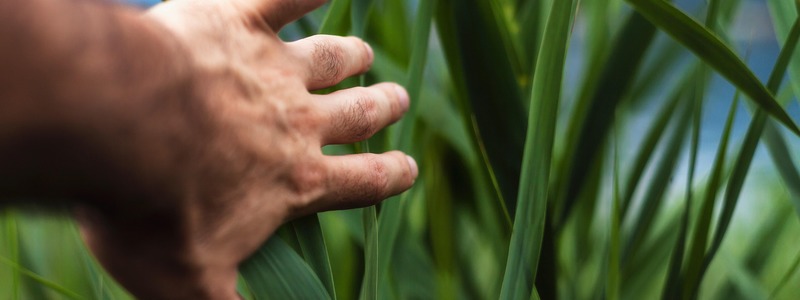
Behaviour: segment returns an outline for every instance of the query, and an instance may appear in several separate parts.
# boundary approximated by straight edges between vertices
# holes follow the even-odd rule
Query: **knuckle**
[[[380,200],[384,198],[386,194],[386,191],[389,185],[389,178],[388,169],[384,162],[375,155],[367,157],[368,173],[364,187],[364,191],[368,198],[371,198],[375,200]]]
[[[309,105],[299,105],[290,109],[289,114],[291,117],[291,125],[293,128],[302,132],[313,132],[319,128],[325,121],[323,115],[318,112],[315,108]]]
[[[291,205],[295,211],[302,210],[312,204],[315,200],[321,196],[326,188],[326,171],[323,164],[315,162],[306,162],[294,166],[290,172],[289,180],[289,188],[294,197],[292,197],[294,200]]]

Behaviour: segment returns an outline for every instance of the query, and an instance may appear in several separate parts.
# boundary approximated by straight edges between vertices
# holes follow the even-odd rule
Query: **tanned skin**
[[[325,3],[321,0],[175,0],[145,11],[97,0],[4,0],[0,2],[0,203],[5,206],[21,203],[70,207],[80,224],[82,236],[104,267],[135,296],[144,299],[236,299],[236,268],[284,222],[317,211],[368,206],[410,188],[419,172],[413,159],[400,152],[338,156],[323,156],[321,146],[360,141],[399,119],[408,108],[409,97],[402,87],[392,83],[344,90],[327,95],[313,95],[309,91],[332,86],[347,77],[368,71],[374,54],[367,44],[355,37],[315,36],[287,44],[276,36],[281,27]]]

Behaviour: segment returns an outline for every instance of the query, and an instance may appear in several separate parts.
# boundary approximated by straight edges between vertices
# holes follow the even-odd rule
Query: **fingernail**
[[[410,101],[409,96],[407,92],[403,87],[399,85],[395,85],[395,90],[397,94],[400,105],[403,110],[403,111],[407,111],[409,107],[410,103]]]
[[[415,179],[417,178],[418,174],[418,166],[414,158],[410,157],[411,156],[406,155],[407,160],[412,174]]]
[[[365,42],[363,43],[367,51],[368,58],[369,64],[368,66],[371,66],[374,59],[374,53],[372,47],[367,43]]]

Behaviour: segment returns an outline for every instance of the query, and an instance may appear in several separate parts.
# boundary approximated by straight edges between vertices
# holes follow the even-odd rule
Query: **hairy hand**
[[[276,34],[281,27],[323,4],[323,0],[178,0],[159,5],[141,18],[162,30],[164,39],[175,43],[172,61],[188,75],[179,96],[159,99],[166,108],[139,124],[128,151],[132,157],[124,167],[130,169],[129,189],[146,198],[100,208],[82,208],[77,213],[87,243],[108,271],[135,295],[142,298],[236,298],[235,286],[237,265],[254,251],[283,223],[293,218],[320,211],[368,206],[408,189],[413,183],[418,173],[414,160],[400,152],[338,156],[324,156],[321,151],[323,145],[361,141],[400,118],[409,106],[408,96],[402,87],[391,83],[348,89],[326,95],[314,95],[308,91],[332,86],[347,77],[367,71],[373,60],[373,52],[367,44],[355,37],[315,36],[291,43],[282,42]]]

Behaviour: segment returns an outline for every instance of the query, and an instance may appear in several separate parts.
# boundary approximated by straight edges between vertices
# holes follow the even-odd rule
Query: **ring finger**
[[[397,121],[409,108],[409,97],[405,89],[395,83],[382,83],[367,87],[359,87],[343,90],[327,95],[319,95],[314,97],[325,98],[317,100],[323,110],[327,112],[328,119],[323,123],[322,134],[322,145],[333,144],[341,144],[357,142],[368,138],[381,129]]]

